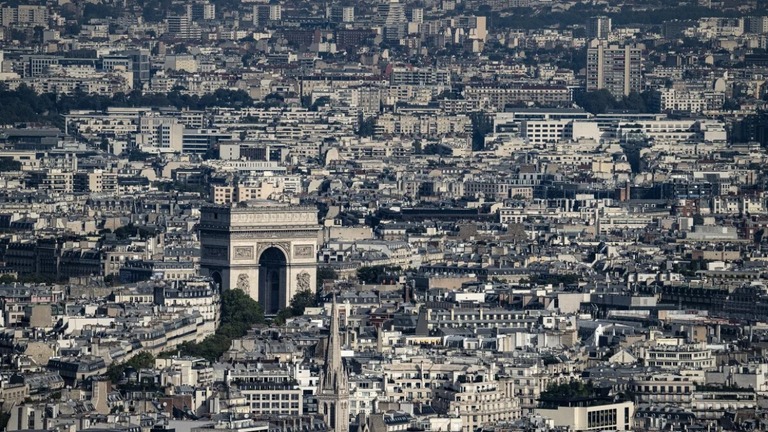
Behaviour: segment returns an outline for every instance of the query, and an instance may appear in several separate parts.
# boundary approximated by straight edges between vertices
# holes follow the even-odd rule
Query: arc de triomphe
[[[211,205],[202,207],[199,228],[201,247],[201,274],[212,277],[220,286],[222,291],[234,288],[241,289],[258,301],[267,314],[274,314],[280,309],[286,307],[295,293],[305,289],[315,292],[316,270],[316,255],[319,226],[317,220],[317,210],[313,207],[293,206],[276,203],[260,204],[250,205],[225,206]]]

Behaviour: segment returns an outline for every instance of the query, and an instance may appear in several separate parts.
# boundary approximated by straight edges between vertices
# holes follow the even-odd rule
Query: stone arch
[[[290,242],[271,242],[267,243],[265,242],[257,244],[257,254],[260,256],[269,249],[273,248],[277,249],[284,254],[284,256],[289,260],[291,256],[290,251]]]
[[[221,276],[221,291],[247,286],[251,297],[260,303],[266,314],[271,315],[288,306],[291,298],[299,289],[315,289],[317,257],[316,252],[319,227],[317,223],[317,209],[313,207],[293,206],[273,203],[263,204],[248,203],[234,207],[210,205],[201,207],[199,229],[201,248],[200,271],[211,276],[217,270]],[[277,270],[267,275],[265,269]],[[266,290],[269,281],[272,290]]]

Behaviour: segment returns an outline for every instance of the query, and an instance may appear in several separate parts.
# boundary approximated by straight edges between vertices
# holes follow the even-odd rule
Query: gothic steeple
[[[318,409],[323,416],[330,429],[336,432],[349,432],[349,410],[348,405],[349,401],[348,376],[342,361],[339,322],[339,311],[334,294],[330,320],[330,332],[325,353],[325,363],[321,376],[319,389],[317,397]]]

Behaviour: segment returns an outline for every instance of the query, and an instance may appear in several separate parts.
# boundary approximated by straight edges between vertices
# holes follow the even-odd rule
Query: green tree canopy
[[[200,343],[191,343],[187,342],[180,345],[178,351],[183,355],[201,357],[211,361],[215,361],[228,350],[233,339],[243,337],[254,325],[265,323],[263,311],[257,302],[240,289],[231,289],[224,292],[221,297],[221,324],[214,335],[209,336]]]
[[[580,94],[575,97],[575,102],[585,110],[593,114],[600,114],[605,112],[616,104],[616,101],[612,95],[608,90],[603,89],[595,91]]]
[[[299,316],[303,315],[307,307],[313,307],[317,306],[317,295],[308,289],[297,292],[292,298],[288,307],[279,311],[274,321],[279,325],[284,324],[287,319],[294,316]]]
[[[356,132],[358,136],[365,137],[369,137],[374,135],[376,121],[375,117],[364,118],[362,114],[360,114],[358,120],[358,127]]]
[[[317,298],[316,294],[311,291],[307,289],[297,292],[291,300],[289,306],[294,316],[298,316],[303,315],[306,308],[309,307],[315,307],[317,304]]]
[[[320,285],[323,281],[330,280],[334,280],[338,279],[338,275],[336,271],[329,267],[318,267],[317,271],[317,275],[318,285]]]
[[[401,270],[401,268],[397,266],[362,266],[357,271],[357,276],[361,283],[373,284],[382,282],[388,273],[397,272]]]
[[[13,158],[4,157],[0,159],[0,172],[18,171],[21,170],[22,166],[21,162],[11,159]]]
[[[116,385],[124,378],[125,369],[132,368],[137,370],[150,368],[154,367],[154,357],[150,352],[142,351],[124,362],[113,364],[108,368],[106,374],[112,383]]]

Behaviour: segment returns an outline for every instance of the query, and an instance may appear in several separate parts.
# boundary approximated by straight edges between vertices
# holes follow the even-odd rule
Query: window
[[[607,409],[605,410],[600,410],[596,411],[588,412],[587,425],[588,428],[609,427],[615,426],[617,422],[617,409]]]

